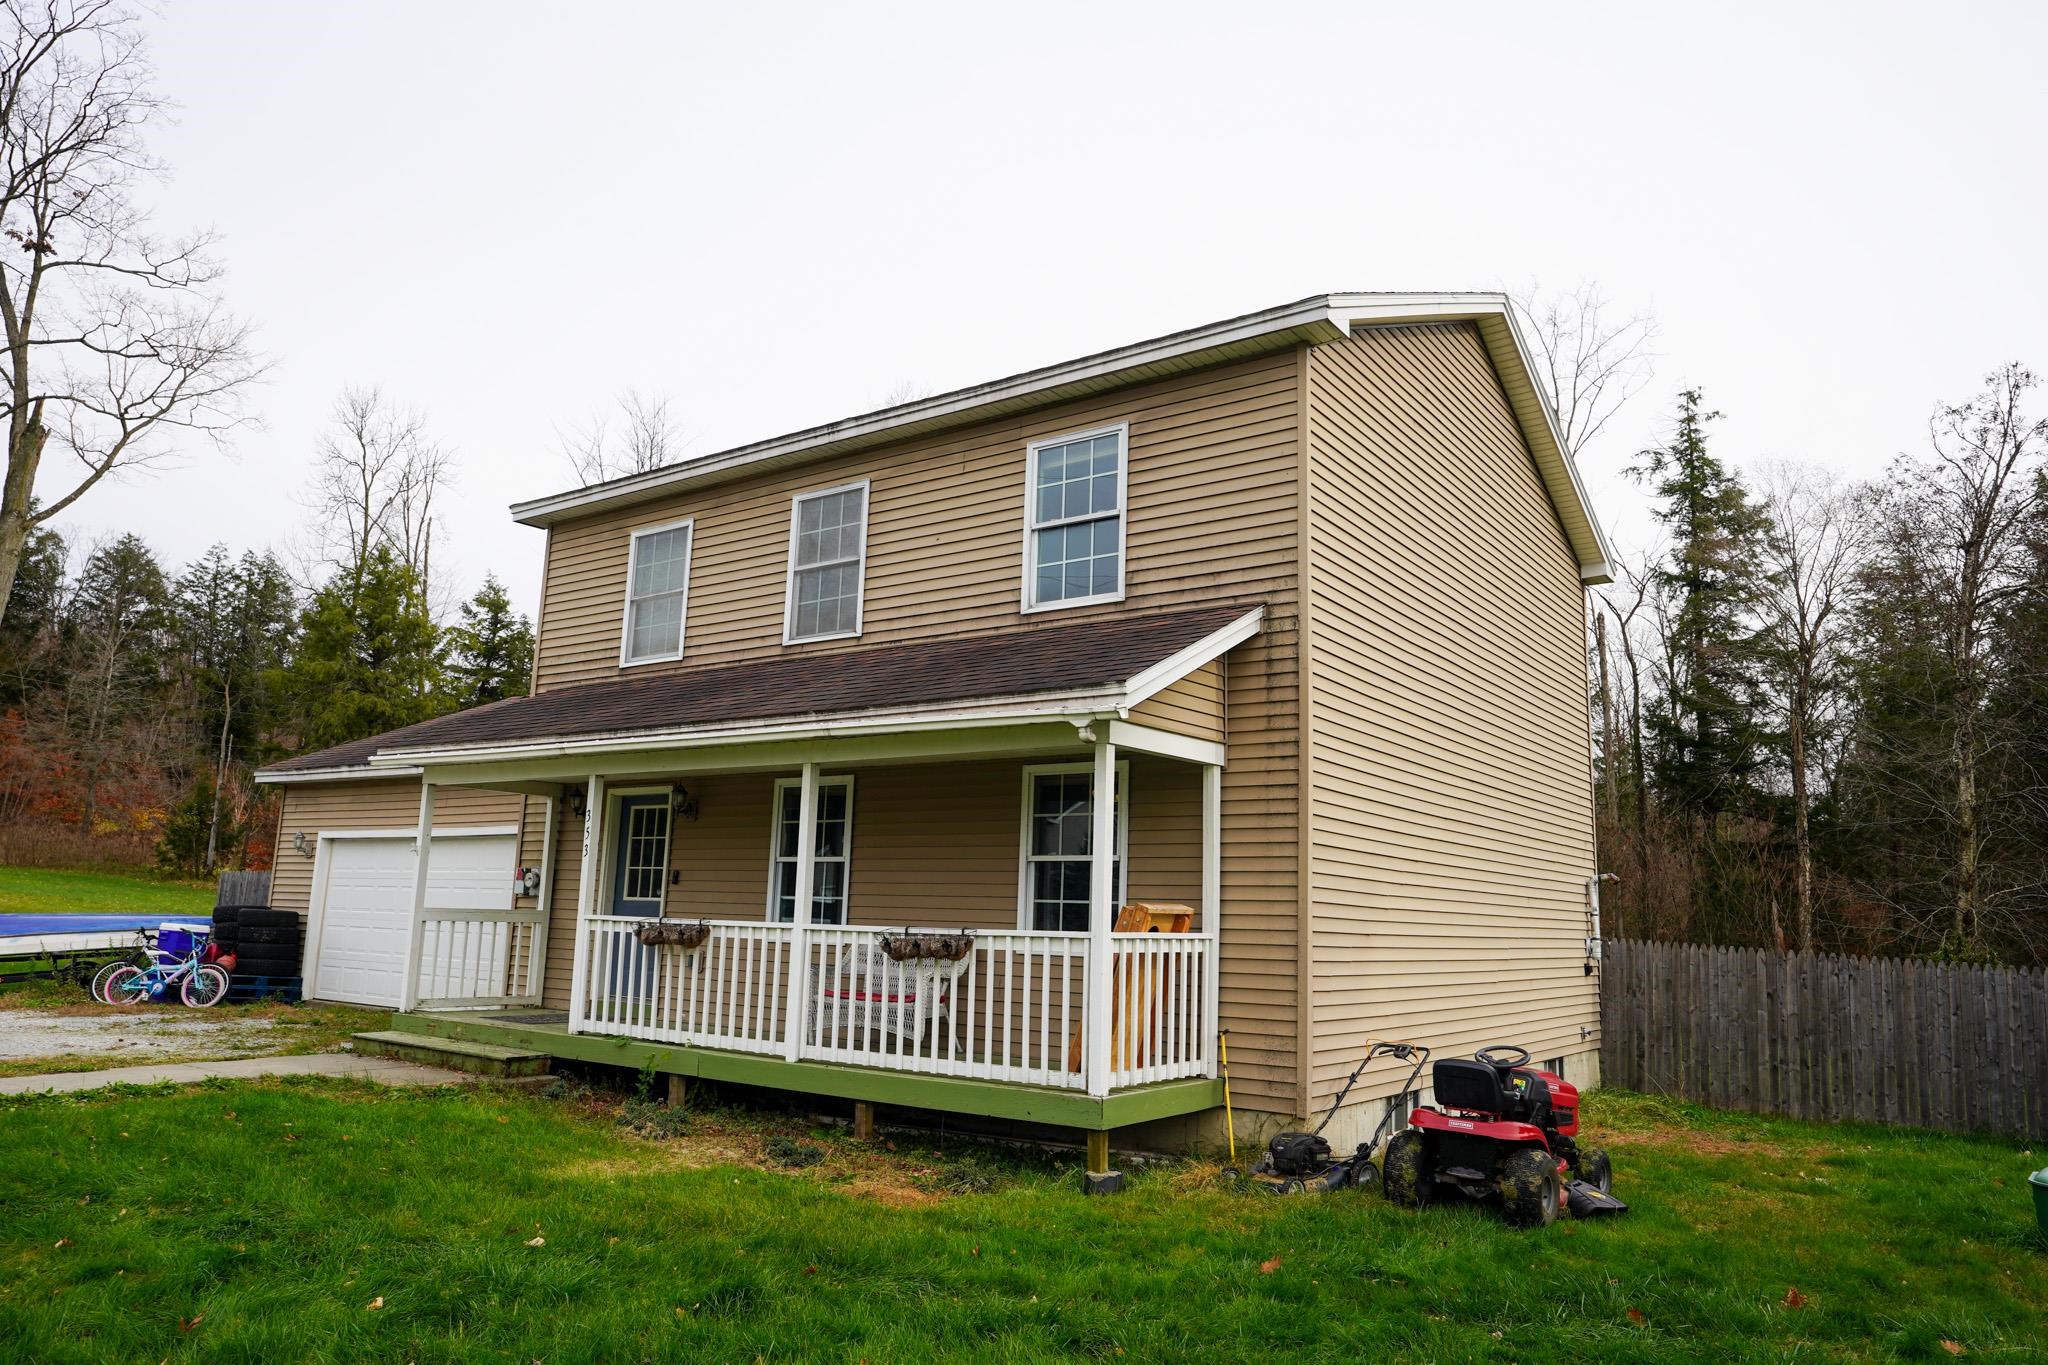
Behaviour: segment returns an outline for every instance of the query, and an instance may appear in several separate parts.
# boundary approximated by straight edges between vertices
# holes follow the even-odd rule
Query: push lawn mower
[[[1507,1221],[1517,1227],[1548,1226],[1563,1211],[1581,1217],[1624,1212],[1627,1206],[1611,1195],[1611,1168],[1606,1152],[1577,1144],[1579,1091],[1557,1075],[1529,1066],[1529,1052],[1519,1047],[1497,1045],[1480,1049],[1473,1060],[1446,1058],[1433,1063],[1434,1107],[1417,1107],[1409,1128],[1391,1138],[1384,1157],[1384,1193],[1389,1200],[1422,1208],[1447,1187],[1475,1198],[1499,1198]]]
[[[1392,1124],[1394,1110],[1391,1104],[1369,1141],[1358,1146],[1350,1156],[1338,1159],[1322,1133],[1368,1065],[1384,1056],[1415,1063],[1400,1092],[1410,1091],[1431,1049],[1416,1043],[1370,1040],[1365,1053],[1314,1131],[1281,1133],[1270,1140],[1267,1150],[1249,1172],[1251,1179],[1274,1194],[1325,1193],[1351,1185],[1362,1189],[1376,1182],[1380,1176],[1371,1159]]]

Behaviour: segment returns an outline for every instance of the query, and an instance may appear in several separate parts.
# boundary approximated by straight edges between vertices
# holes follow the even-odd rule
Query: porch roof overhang
[[[584,773],[767,766],[825,744],[831,761],[1024,750],[1079,742],[1080,728],[1107,723],[1119,745],[1198,762],[1222,763],[1222,745],[1131,722],[1132,709],[1259,632],[1265,609],[1241,604],[1135,617],[1115,617],[987,635],[762,660],[590,684],[501,701],[276,765],[257,774],[259,782],[288,783],[424,775],[439,783],[487,785],[566,779]]]

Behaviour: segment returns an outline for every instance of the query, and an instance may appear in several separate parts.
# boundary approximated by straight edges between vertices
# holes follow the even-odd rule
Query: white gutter
[[[270,772],[258,771],[253,779],[256,783],[266,785],[294,785],[351,780],[378,779],[390,777],[419,776],[423,770],[416,766],[395,765],[372,768],[363,766]]]

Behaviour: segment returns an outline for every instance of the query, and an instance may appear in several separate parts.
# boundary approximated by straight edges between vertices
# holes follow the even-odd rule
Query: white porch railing
[[[790,1027],[796,1027],[798,1059],[1070,1089],[1085,1088],[1087,974],[1090,944],[1087,934],[1004,930],[976,931],[968,955],[960,962],[890,961],[880,945],[887,928],[810,925],[806,933],[809,968],[800,1007],[791,1008],[794,929],[786,924],[711,920],[709,938],[698,949],[641,946],[633,934],[645,919],[602,916],[583,920],[584,974],[570,1020],[574,1031],[751,1052],[786,1054]],[[1208,934],[1112,936],[1111,1088],[1210,1074],[1216,1010],[1208,986],[1215,940]]]
[[[427,909],[421,913],[414,995],[418,1008],[453,1008],[537,1004],[541,994],[546,915],[540,910]]]
[[[572,1026],[582,1031],[754,1052],[779,1051],[784,1037],[784,997],[789,973],[792,932],[790,925],[713,920],[707,942],[695,949],[643,946],[634,938],[635,929],[650,922],[646,918],[605,916],[584,920],[586,963],[581,999],[572,1001]]]

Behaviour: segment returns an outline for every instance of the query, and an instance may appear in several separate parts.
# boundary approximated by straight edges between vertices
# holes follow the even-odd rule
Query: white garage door
[[[396,1007],[400,1002],[413,892],[412,836],[387,838],[348,838],[329,841],[315,992],[325,1000]],[[510,835],[444,836],[433,839],[429,875],[429,904],[436,909],[501,909],[510,905],[515,864],[515,839]]]

